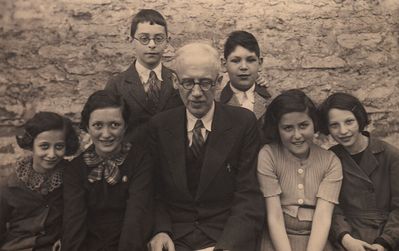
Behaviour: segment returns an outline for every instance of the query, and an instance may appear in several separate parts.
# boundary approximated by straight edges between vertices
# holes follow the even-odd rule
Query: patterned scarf
[[[111,185],[115,185],[120,181],[121,177],[119,166],[121,166],[126,158],[131,148],[131,143],[123,143],[121,150],[110,158],[105,159],[101,157],[96,153],[94,145],[90,146],[83,155],[84,162],[86,163],[88,167],[92,169],[88,176],[89,182],[93,183],[101,180],[104,178],[107,183]]]
[[[39,192],[43,195],[47,195],[47,194],[55,189],[60,187],[62,185],[63,175],[63,170],[62,165],[58,165],[52,170],[50,170],[45,173],[40,173],[36,172],[33,168],[33,161],[32,157],[27,157],[17,162],[16,174],[18,179],[22,181],[30,190]]]

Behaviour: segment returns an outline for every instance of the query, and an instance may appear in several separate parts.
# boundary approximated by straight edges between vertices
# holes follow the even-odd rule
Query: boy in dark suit
[[[266,106],[271,102],[271,96],[265,85],[255,84],[259,77],[258,73],[263,62],[263,59],[260,55],[260,49],[257,40],[251,33],[244,31],[233,31],[228,37],[224,46],[224,57],[222,61],[223,70],[228,73],[230,80],[223,89],[220,96],[220,102],[226,104],[243,107],[253,112],[258,120],[262,118],[266,110]]]
[[[147,134],[147,121],[154,115],[162,111],[182,105],[182,102],[177,92],[174,88],[171,80],[173,71],[166,67],[161,62],[162,56],[168,44],[167,24],[163,16],[157,11],[150,9],[143,9],[136,14],[132,20],[131,27],[131,31],[132,43],[136,53],[136,59],[128,69],[112,78],[108,82],[105,88],[123,97],[128,105],[132,115],[128,125],[128,130],[126,134],[126,141],[146,142]]]

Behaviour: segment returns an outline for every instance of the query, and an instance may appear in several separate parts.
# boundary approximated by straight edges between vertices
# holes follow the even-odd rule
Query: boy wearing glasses
[[[259,74],[258,73],[264,59],[260,57],[260,49],[257,40],[251,33],[244,31],[233,31],[228,37],[224,46],[224,59],[222,59],[222,66],[224,71],[228,73],[230,80],[223,89],[220,96],[220,102],[226,104],[243,107],[253,112],[258,120],[261,120],[266,110],[266,106],[271,100],[271,96],[266,87],[267,86],[255,84],[258,79]]]
[[[132,42],[136,55],[136,59],[128,69],[112,78],[108,82],[105,88],[123,97],[129,106],[130,111],[133,115],[129,121],[128,130],[125,137],[127,141],[145,142],[147,133],[147,121],[154,115],[162,111],[182,105],[181,99],[172,84],[172,77],[173,71],[166,67],[161,62],[162,56],[168,44],[167,24],[163,16],[158,12],[152,9],[142,9],[133,17],[131,25],[131,32]]]

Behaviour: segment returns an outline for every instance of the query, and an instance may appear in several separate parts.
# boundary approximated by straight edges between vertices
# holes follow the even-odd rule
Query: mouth
[[[45,160],[48,164],[49,165],[53,165],[57,164],[58,160],[58,157],[57,159],[51,160]]]
[[[293,142],[291,143],[295,146],[301,146],[306,142],[304,141],[295,141],[297,142]]]
[[[244,80],[249,78],[251,75],[249,74],[240,74],[236,76],[240,77],[239,78]]]
[[[349,142],[351,140],[352,136],[346,136],[344,137],[339,137],[339,140],[343,142]]]
[[[149,52],[147,53],[144,54],[151,57],[158,56],[159,56],[159,53],[155,52]]]
[[[100,140],[98,141],[102,144],[100,145],[107,146],[112,146],[114,144],[115,140]]]

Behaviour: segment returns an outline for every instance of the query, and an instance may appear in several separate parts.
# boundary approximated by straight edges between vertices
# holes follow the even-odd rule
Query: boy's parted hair
[[[337,109],[349,111],[353,113],[358,123],[359,127],[359,131],[363,131],[365,127],[369,124],[369,120],[368,115],[364,107],[360,101],[354,96],[350,94],[341,92],[338,92],[331,95],[320,105],[318,110],[320,119],[320,130],[323,134],[328,135],[329,133],[329,126],[328,114],[330,110],[334,108]]]
[[[259,59],[260,55],[260,50],[258,42],[254,35],[248,32],[244,31],[235,31],[231,33],[230,33],[225,43],[224,48],[224,57],[226,60],[228,56],[235,50],[237,46],[241,46],[250,51],[250,52],[254,52]]]
[[[30,119],[24,124],[24,131],[23,135],[16,136],[17,144],[23,149],[28,150],[32,150],[34,141],[37,136],[41,133],[47,131],[58,130],[62,130],[65,135],[65,155],[68,156],[75,154],[79,147],[79,139],[76,132],[73,127],[70,119],[53,112],[38,112]]]
[[[165,18],[157,11],[152,9],[141,9],[133,18],[131,24],[131,30],[130,34],[132,38],[133,38],[136,32],[138,24],[141,23],[148,22],[151,24],[157,24],[163,26],[165,29],[166,36],[168,34],[167,25]]]
[[[317,132],[319,128],[319,119],[316,107],[311,99],[302,91],[298,89],[292,89],[286,91],[274,98],[267,108],[264,119],[263,131],[264,135],[263,144],[280,143],[281,141],[278,128],[278,125],[283,115],[293,112],[306,112],[313,122],[315,132]]]

